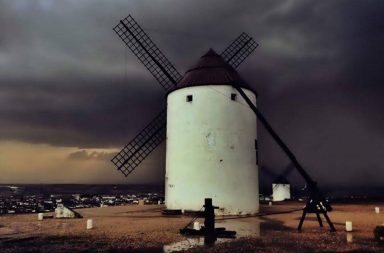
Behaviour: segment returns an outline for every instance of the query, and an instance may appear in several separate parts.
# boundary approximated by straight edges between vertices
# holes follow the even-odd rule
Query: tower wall
[[[256,162],[256,141],[257,137],[256,116],[239,94],[231,85],[206,85],[182,88],[169,93],[167,100],[167,124],[165,204],[168,209],[201,210],[205,198],[213,198],[213,205],[221,207],[216,214],[251,214],[259,212],[259,195],[258,168]],[[251,90],[243,89],[249,98],[256,104],[256,96]],[[231,100],[231,94],[236,94],[235,100]],[[192,101],[188,101],[188,96],[192,96]]]

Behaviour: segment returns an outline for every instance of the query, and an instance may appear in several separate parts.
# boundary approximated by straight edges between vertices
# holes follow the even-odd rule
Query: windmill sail
[[[155,117],[148,125],[111,160],[117,168],[119,170],[126,176],[128,176],[149,154],[165,139],[166,121],[166,115],[165,110],[162,110],[160,114]]]
[[[174,88],[182,76],[138,24],[130,14],[118,23],[113,29],[122,40],[144,65],[155,78],[163,87],[167,92]],[[154,118],[145,128],[118,153],[112,160],[115,166],[126,176],[130,174],[165,138],[166,120],[165,109],[159,115]]]
[[[168,92],[177,85],[182,76],[154,43],[133,18],[130,14],[118,23],[113,29],[122,40],[131,50],[149,71],[164,88]]]
[[[258,43],[254,41],[252,37],[243,32],[221,53],[221,55],[225,61],[229,64],[234,68],[236,68],[258,47]]]

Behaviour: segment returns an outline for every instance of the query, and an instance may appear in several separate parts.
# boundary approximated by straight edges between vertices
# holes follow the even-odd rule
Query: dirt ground
[[[175,249],[182,250],[187,248],[177,246],[181,241],[196,246],[187,252],[384,252],[384,246],[374,240],[373,230],[376,225],[384,224],[384,213],[376,214],[373,207],[378,206],[384,211],[384,203],[356,204],[333,204],[334,211],[328,213],[335,225],[337,232],[330,232],[326,223],[320,228],[314,215],[310,215],[305,222],[301,233],[296,230],[301,214],[300,210],[304,203],[287,202],[271,206],[261,205],[261,213],[268,214],[258,217],[217,217],[217,224],[238,231],[238,239],[219,240],[214,246],[197,246],[203,244],[203,240],[199,238],[187,238],[179,235],[179,229],[184,227],[192,218],[187,216],[163,216],[160,211],[165,207],[156,205],[140,206],[123,206],[82,209],[77,210],[85,217],[81,219],[45,219],[41,221],[37,221],[37,214],[13,215],[0,216],[0,252],[170,252]],[[353,233],[344,232],[346,220],[353,222]],[[86,231],[86,221],[93,218],[94,228]]]

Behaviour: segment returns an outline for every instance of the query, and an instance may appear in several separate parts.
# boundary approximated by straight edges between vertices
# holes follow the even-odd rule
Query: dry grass
[[[121,206],[115,207],[83,209],[78,211],[85,217],[83,219],[65,220],[48,219],[43,221],[37,221],[37,215],[14,215],[0,216],[0,252],[162,252],[162,245],[183,240],[185,239],[178,233],[179,229],[189,222],[190,217],[168,217],[162,216],[160,211],[163,206]],[[374,206],[382,206],[382,204],[356,204],[350,205],[341,204],[333,206],[335,210],[330,215],[338,231],[334,233],[329,232],[328,227],[319,228],[315,218],[310,216],[304,224],[303,233],[298,233],[296,229],[301,212],[294,212],[264,216],[260,218],[242,218],[240,222],[254,224],[261,224],[261,235],[238,239],[218,244],[211,248],[205,247],[191,249],[190,252],[384,252],[384,247],[374,241],[373,230],[375,226],[384,223],[384,214],[374,214]],[[297,209],[303,204],[293,203],[285,203],[280,205],[268,206],[262,206],[262,212],[278,212]],[[352,220],[354,229],[352,243],[347,243],[344,225],[346,220]],[[91,217],[94,221],[95,228],[91,230],[85,230],[86,219]]]

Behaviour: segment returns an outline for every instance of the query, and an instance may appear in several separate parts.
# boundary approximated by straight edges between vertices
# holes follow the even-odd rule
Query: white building
[[[233,84],[240,85],[252,102],[256,104],[256,95],[241,78],[236,71],[211,49],[186,73],[176,89],[168,94],[167,103],[166,174],[165,202],[167,209],[176,209],[196,211],[201,209],[205,198],[213,198],[213,205],[221,207],[215,213],[226,215],[251,214],[259,212],[259,194],[257,157],[257,140],[256,116],[233,86]]]
[[[273,182],[272,185],[272,193],[273,201],[282,201],[291,199],[290,186],[289,182],[285,179],[280,178],[280,179]]]
[[[77,212],[72,209],[67,207],[62,204],[58,204],[56,209],[55,210],[55,218],[82,218],[82,216]]]

